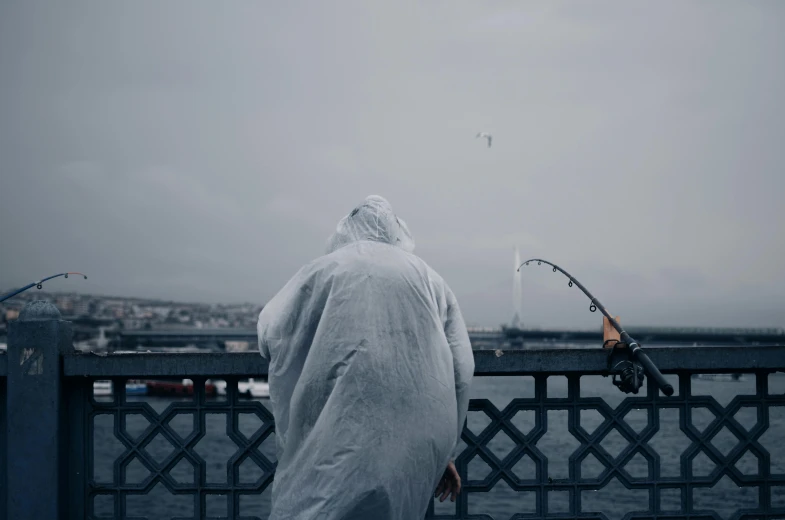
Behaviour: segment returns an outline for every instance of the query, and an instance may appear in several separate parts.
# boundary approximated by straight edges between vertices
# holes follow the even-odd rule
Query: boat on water
[[[169,396],[192,396],[194,392],[193,380],[187,379],[181,380],[130,380],[126,383],[125,390],[127,396],[134,395]],[[113,385],[111,381],[105,380],[94,381],[93,390],[94,396],[109,396],[113,395]],[[216,395],[216,386],[209,381],[205,383],[205,392],[206,396],[211,397]]]
[[[125,395],[147,395],[147,384],[143,381],[128,381],[125,385]],[[93,396],[106,396],[113,395],[112,385],[112,381],[95,381],[93,384]]]
[[[194,393],[194,386],[191,379],[183,379],[179,381],[155,380],[146,380],[147,390],[147,395],[160,396],[192,396]],[[214,384],[209,381],[205,382],[205,395],[210,398],[216,394],[216,389]]]
[[[94,396],[111,396],[113,393],[112,386],[112,382],[107,380],[99,380],[94,382],[93,387],[93,392]]]
[[[147,395],[147,386],[144,382],[134,381],[130,381],[126,383],[126,395]]]
[[[108,380],[99,380],[94,382],[93,387],[93,396],[109,396],[113,395],[113,383]],[[136,380],[126,382],[126,395],[147,395],[147,384],[142,381],[134,381]]]
[[[735,373],[733,374],[696,374],[692,376],[695,378],[705,380],[719,381],[723,381],[740,382],[746,381],[746,377],[741,374]]]
[[[245,380],[241,380],[237,382],[238,394],[243,397],[252,398],[269,398],[269,383],[265,381],[252,378]],[[218,395],[226,395],[226,390],[227,382],[220,380],[214,382],[216,389]]]

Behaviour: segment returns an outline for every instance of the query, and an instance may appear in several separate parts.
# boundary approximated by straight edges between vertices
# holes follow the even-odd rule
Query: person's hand
[[[434,496],[437,497],[441,496],[439,500],[442,502],[450,495],[453,503],[461,490],[461,480],[453,461],[450,461],[438,485]]]

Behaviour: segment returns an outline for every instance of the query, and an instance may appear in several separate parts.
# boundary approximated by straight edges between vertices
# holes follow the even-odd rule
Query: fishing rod
[[[42,289],[42,284],[44,282],[57,277],[63,276],[67,279],[69,275],[78,275],[83,276],[86,281],[87,276],[81,273],[75,272],[67,272],[50,276],[37,281],[31,283],[26,286],[14,291],[0,297],[0,302],[4,301],[33,287],[33,286],[37,286],[37,289]]]
[[[604,306],[575,278],[559,266],[542,259],[534,258],[523,262],[517,269],[519,273],[521,267],[535,261],[540,265],[544,263],[552,267],[554,272],[558,271],[569,278],[568,286],[572,287],[574,283],[591,301],[590,311],[595,312],[598,308],[619,334],[622,344],[626,344],[630,350],[630,354],[634,361],[638,361],[666,396],[672,396],[674,389],[665,379],[660,371],[643,351],[641,347],[619,324],[610,314]],[[617,383],[614,376],[614,384],[626,393],[636,393],[642,384],[643,380],[642,374],[638,374],[638,368],[633,361],[632,366],[625,367],[622,372],[623,381]],[[618,343],[613,346],[611,354],[616,350]]]

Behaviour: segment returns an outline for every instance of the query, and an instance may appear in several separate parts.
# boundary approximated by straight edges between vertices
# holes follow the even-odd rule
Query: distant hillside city
[[[33,300],[44,300],[53,303],[59,310],[65,319],[100,325],[112,329],[137,330],[191,328],[255,328],[257,319],[262,306],[248,303],[227,305],[221,304],[187,303],[168,301],[71,293],[55,293],[32,289],[0,303],[0,326],[18,318],[19,313],[26,303]]]
[[[44,300],[56,305],[64,319],[72,322],[74,347],[81,351],[152,350],[185,352],[190,351],[214,351],[241,352],[254,348],[256,323],[263,306],[249,303],[231,304],[188,303],[150,299],[54,292],[32,289],[0,303],[0,351],[7,349],[8,323],[17,319],[23,307],[32,300]],[[629,329],[646,345],[783,344],[785,329],[779,328],[749,329],[725,328],[651,327],[630,325]],[[583,331],[530,328],[523,329],[518,322],[511,326],[491,327],[467,327],[474,348],[522,348],[525,335],[527,348],[562,346],[596,346],[603,338],[602,328]]]

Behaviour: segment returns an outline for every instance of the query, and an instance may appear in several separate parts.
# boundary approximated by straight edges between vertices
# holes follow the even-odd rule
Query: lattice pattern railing
[[[738,395],[726,406],[721,406],[713,396],[692,395],[690,374],[680,374],[678,395],[663,397],[650,383],[647,397],[629,397],[614,408],[598,397],[580,397],[580,375],[567,375],[567,395],[564,399],[547,397],[547,376],[534,376],[534,397],[513,400],[502,410],[486,399],[472,401],[470,410],[486,414],[491,422],[477,433],[467,428],[462,436],[467,445],[459,460],[459,470],[468,477],[463,495],[452,512],[434,518],[488,518],[471,505],[473,500],[502,482],[517,494],[528,497],[528,502],[507,509],[528,510],[528,514],[508,514],[502,518],[543,518],[609,517],[621,510],[628,513],[625,518],[663,517],[750,518],[782,518],[785,513],[785,468],[781,468],[785,452],[779,444],[785,436],[785,395],[769,393],[767,373],[756,376],[755,395]],[[568,453],[568,476],[554,479],[549,473],[549,460],[537,445],[549,430],[548,415],[563,410],[567,415],[567,429],[579,445]],[[679,455],[679,472],[667,475],[661,472],[660,455],[651,442],[661,428],[660,414],[668,409],[677,412],[679,429],[690,443]],[[734,507],[734,498],[716,497],[720,512],[711,507],[697,507],[694,495],[697,490],[711,489],[727,476],[738,489],[753,490],[758,503],[753,508]],[[610,485],[615,478],[625,489],[642,491],[636,500],[627,502],[627,509],[611,500],[601,504],[587,504],[582,499],[586,494]],[[772,456],[760,441],[770,428],[770,413],[777,410],[777,437],[768,436],[768,446],[777,450],[780,473],[772,472]],[[502,432],[511,440],[503,457],[490,446]],[[481,479],[472,478],[471,463],[479,460],[487,465],[487,475]],[[583,422],[589,410],[601,415],[601,424],[585,427]],[[533,419],[525,430],[514,419],[522,412],[531,412]],[[626,419],[636,411],[645,411],[645,422],[638,414],[635,427]],[[697,427],[694,423],[704,418],[697,411],[705,412],[714,418]],[[756,422],[750,424],[748,413],[738,414],[754,409]],[[529,463],[523,467],[525,477],[517,467],[522,459]],[[561,498],[558,509],[554,510],[554,496]],[[757,461],[751,469],[749,453]],[[714,444],[721,444],[726,450],[722,451]],[[583,474],[588,467],[592,474]]]
[[[7,413],[6,409],[7,391],[7,380],[5,368],[5,353],[0,354],[0,362],[3,362],[0,366],[0,461],[7,461],[7,437],[6,433],[7,425]],[[7,509],[7,472],[4,463],[0,462],[0,517]]]
[[[175,514],[171,518],[230,518],[247,519],[264,518],[259,513],[239,515],[242,497],[255,498],[262,494],[272,482],[275,466],[272,444],[274,426],[272,414],[258,401],[241,400],[237,392],[237,379],[228,379],[226,399],[216,400],[206,398],[203,379],[194,379],[195,394],[191,400],[164,401],[166,408],[158,411],[148,402],[136,400],[117,391],[112,398],[90,396],[86,406],[86,437],[87,517],[135,518],[128,514],[128,499],[147,495],[159,485],[173,495],[189,495],[193,511],[185,515]],[[122,452],[112,463],[111,471],[96,475],[96,442],[94,433],[97,419],[109,416],[112,435],[120,442]],[[218,441],[224,450],[229,449],[228,456],[222,459],[223,478],[210,478],[211,469],[216,469],[215,462],[207,460]],[[224,435],[208,427],[209,418],[223,416]],[[257,422],[252,430],[241,427],[241,418],[255,417]],[[207,439],[214,445],[200,451],[195,448]],[[154,509],[161,511],[175,508],[156,503]],[[123,389],[125,380],[114,380],[113,387]],[[264,442],[267,449],[265,454],[259,449]]]
[[[694,395],[691,374],[678,374],[678,392],[665,398],[650,385],[644,395],[626,398],[614,407],[602,398],[582,395],[582,374],[566,374],[566,393],[552,395],[547,374],[532,376],[532,397],[516,398],[501,408],[488,399],[472,399],[470,417],[463,434],[465,449],[457,462],[464,481],[464,491],[457,502],[432,505],[427,516],[440,519],[605,518],[785,518],[785,393],[785,377],[762,372],[747,375],[749,391],[722,404],[713,395]],[[84,460],[86,517],[91,518],[199,518],[266,519],[274,467],[274,428],[272,416],[262,402],[242,399],[235,391],[236,379],[228,378],[228,395],[219,401],[205,397],[202,379],[195,379],[197,393],[188,400],[143,402],[122,393],[110,401],[92,397],[82,401]],[[552,418],[566,415],[566,425],[553,427]],[[102,446],[112,441],[116,449],[109,454]],[[105,462],[103,474],[96,469],[99,457]],[[605,493],[606,500],[598,502],[595,493]],[[123,380],[117,379],[114,388],[124,388]],[[507,497],[495,492],[505,487]],[[475,425],[483,415],[486,424]],[[672,440],[682,438],[679,447]]]

